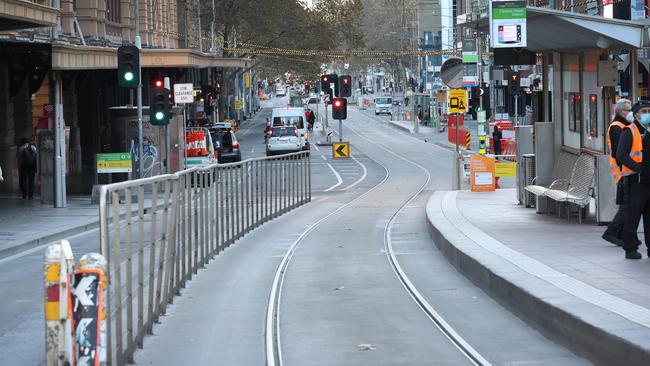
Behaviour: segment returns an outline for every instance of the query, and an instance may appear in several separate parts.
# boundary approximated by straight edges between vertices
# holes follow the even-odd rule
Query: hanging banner
[[[527,44],[526,15],[527,17],[526,5],[526,1],[492,1],[489,3],[490,25],[490,46],[493,48],[525,48]]]

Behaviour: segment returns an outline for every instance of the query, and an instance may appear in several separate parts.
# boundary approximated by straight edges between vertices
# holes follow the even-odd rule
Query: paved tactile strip
[[[493,238],[473,225],[461,212],[457,204],[457,191],[435,193],[443,195],[440,207],[444,216],[449,220],[449,225],[451,225],[482,248],[498,256],[524,271],[547,282],[552,285],[570,294],[646,327],[650,327],[650,310],[641,306],[612,295],[558,271],[534,259],[512,249]]]

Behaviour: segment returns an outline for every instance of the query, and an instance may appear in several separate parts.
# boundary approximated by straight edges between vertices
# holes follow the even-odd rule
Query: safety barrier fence
[[[151,334],[153,325],[166,310],[167,305],[193,275],[213,257],[251,230],[274,218],[311,201],[311,168],[307,151],[273,157],[251,159],[238,163],[214,165],[203,168],[194,168],[171,174],[101,186],[100,197],[100,232],[101,254],[107,259],[108,277],[106,328],[106,353],[108,365],[122,365],[132,361],[135,348],[142,347],[144,335]]]

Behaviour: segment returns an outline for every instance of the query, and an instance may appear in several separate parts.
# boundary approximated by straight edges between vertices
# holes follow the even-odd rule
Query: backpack
[[[37,153],[35,148],[34,145],[30,144],[23,150],[23,159],[22,164],[28,166],[32,166],[36,165],[37,161]]]

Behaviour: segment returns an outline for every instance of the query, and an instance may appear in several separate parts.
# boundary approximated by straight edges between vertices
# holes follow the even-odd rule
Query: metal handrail
[[[142,347],[145,334],[151,333],[153,324],[166,310],[167,305],[193,275],[213,257],[250,231],[268,221],[311,201],[311,168],[308,151],[277,156],[248,159],[241,162],[195,167],[174,173],[105,185],[100,187],[100,251],[108,261],[109,281],[107,295],[107,360],[110,365],[122,365],[132,361],[136,347]],[[145,208],[145,200],[151,201]]]

